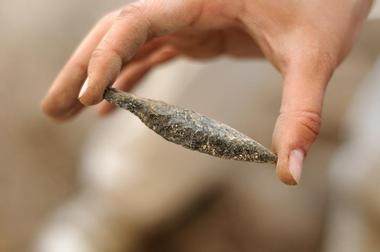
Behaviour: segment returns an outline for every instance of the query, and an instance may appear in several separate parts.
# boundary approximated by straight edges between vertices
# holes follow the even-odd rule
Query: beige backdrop
[[[38,104],[57,72],[81,39],[100,16],[108,11],[125,3],[125,1],[108,1],[72,0],[68,1],[46,0],[25,1],[17,0],[2,0],[0,4],[0,29],[1,33],[0,46],[0,183],[0,251],[26,251],[48,216],[66,200],[76,193],[79,187],[77,181],[78,163],[81,153],[81,147],[88,134],[88,129],[98,120],[91,110],[76,120],[67,124],[57,124],[42,116]],[[360,82],[373,62],[379,50],[380,36],[378,31],[379,21],[373,21],[367,24],[355,49],[334,80],[327,97],[327,104],[324,117],[325,121],[320,143],[328,142],[333,149],[339,142],[340,121],[355,89],[356,84]],[[278,103],[278,91],[276,96],[272,97],[274,104]],[[274,85],[274,89],[280,89]]]

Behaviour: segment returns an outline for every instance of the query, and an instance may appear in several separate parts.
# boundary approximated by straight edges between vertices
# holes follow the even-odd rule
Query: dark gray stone
[[[277,156],[262,145],[245,135],[229,126],[187,109],[183,109],[163,102],[144,98],[138,97],[129,93],[122,92],[112,88],[108,88],[105,92],[104,97],[107,101],[121,108],[128,110],[137,116],[147,126],[168,141],[184,146],[186,148],[208,154],[220,158],[261,163],[277,163]]]

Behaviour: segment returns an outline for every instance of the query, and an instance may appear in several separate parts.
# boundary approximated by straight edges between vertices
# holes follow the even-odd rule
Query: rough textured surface
[[[229,126],[187,109],[184,109],[159,101],[138,97],[128,93],[121,92],[115,89],[110,88],[105,91],[104,97],[107,101],[130,111],[141,119],[141,121],[158,134],[169,141],[183,146],[186,148],[208,154],[217,157],[228,159],[261,163],[276,163],[277,159],[276,155],[260,144],[252,139]]]

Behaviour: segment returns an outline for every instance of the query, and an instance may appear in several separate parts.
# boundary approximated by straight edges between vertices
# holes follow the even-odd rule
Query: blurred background
[[[380,82],[380,77],[368,78],[380,51],[380,19],[367,22],[349,59],[340,67],[330,86],[326,101],[322,134],[309,157],[303,183],[298,188],[288,188],[278,182],[272,167],[217,160],[184,150],[163,141],[147,130],[127,113],[119,112],[107,119],[98,119],[92,108],[73,121],[63,124],[54,123],[41,113],[39,103],[59,70],[80,41],[99,18],[108,12],[125,4],[125,0],[101,1],[79,0],[59,1],[53,0],[15,1],[1,0],[0,5],[0,210],[0,251],[136,251],[208,251],[379,251],[380,191],[374,186],[380,177],[378,172],[370,172],[359,181],[335,179],[346,172],[339,169],[341,160],[349,160],[350,151],[338,151],[340,159],[335,161],[335,153],[351,140],[345,119],[359,85],[364,82]],[[280,94],[280,77],[267,63],[221,59],[205,64],[197,64],[181,60],[161,68],[146,80],[137,93],[188,107],[228,123],[269,146],[271,134],[278,110]],[[359,235],[354,232],[339,232],[354,229],[365,236],[349,248],[340,242]],[[359,148],[364,160],[371,160],[367,167],[379,167],[380,161],[370,157],[366,148]],[[338,209],[349,209],[357,203],[363,205],[365,209],[344,211]],[[378,146],[367,145],[367,149],[378,150]],[[359,107],[371,105],[358,101]],[[221,90],[216,96],[213,92],[216,87]],[[333,173],[328,173],[329,166],[335,168]],[[347,214],[337,216],[336,211]]]

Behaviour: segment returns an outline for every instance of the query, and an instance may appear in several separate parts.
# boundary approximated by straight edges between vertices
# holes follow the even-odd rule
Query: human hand
[[[273,149],[278,155],[277,174],[285,184],[297,184],[300,178],[304,157],[319,133],[324,93],[328,82],[335,69],[348,53],[361,24],[368,14],[372,0],[307,0],[303,1],[295,0],[237,0],[233,1],[221,0],[210,1],[204,0],[146,0],[132,3],[119,10],[104,17],[87,36],[60,73],[42,103],[43,110],[50,116],[59,120],[66,120],[77,114],[83,107],[100,103],[106,87],[110,85],[123,90],[128,90],[153,68],[180,55],[184,55],[198,59],[210,58],[223,54],[239,57],[265,56],[280,72],[284,78],[282,103],[280,112],[273,135]],[[100,108],[100,113],[108,113],[112,107],[103,101]]]

